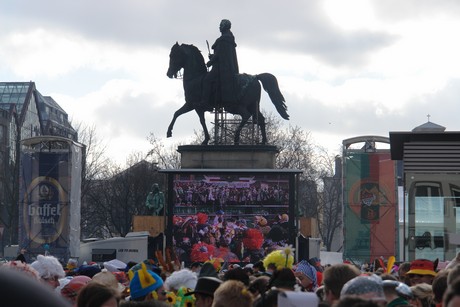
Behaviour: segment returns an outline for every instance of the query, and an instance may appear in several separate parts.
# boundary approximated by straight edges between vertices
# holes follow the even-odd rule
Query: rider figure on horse
[[[209,60],[207,64],[207,67],[213,66],[211,70],[205,77],[203,82],[202,101],[202,105],[223,106],[236,103],[237,99],[237,83],[236,76],[239,72],[236,50],[236,45],[233,33],[230,31],[231,27],[231,23],[228,19],[223,19],[220,24],[219,28],[221,35],[212,46],[214,53],[209,55]],[[214,101],[211,101],[212,89],[215,89]]]

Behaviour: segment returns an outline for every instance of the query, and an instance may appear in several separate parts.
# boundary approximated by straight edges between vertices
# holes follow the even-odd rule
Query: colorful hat
[[[115,291],[120,294],[125,290],[125,286],[118,282],[117,278],[110,272],[105,269],[100,272],[94,275],[92,278],[93,281],[107,286]]]
[[[68,299],[72,302],[76,302],[77,297],[80,291],[86,284],[92,280],[91,278],[87,276],[82,275],[80,276],[76,276],[71,279],[61,290],[61,295],[67,298]]]
[[[78,261],[77,259],[69,258],[69,259],[66,265],[66,270],[72,270],[76,269],[78,265]]]
[[[38,280],[40,279],[39,273],[30,265],[26,263],[24,263],[19,260],[14,260],[16,261],[10,261],[6,263],[1,265],[2,268],[6,268],[20,271],[26,274],[32,278]]]
[[[259,250],[262,246],[264,241],[264,237],[261,231],[258,230],[253,228],[251,228],[244,232],[244,236],[242,240],[245,248],[248,250]]]
[[[64,277],[65,273],[61,264],[57,258],[50,256],[38,255],[37,260],[32,263],[31,266],[33,268],[38,272],[40,277],[45,279],[47,278],[51,278],[56,276],[60,278]]]
[[[161,269],[156,265],[154,260],[152,259],[147,259],[142,262],[146,267],[147,269],[152,271],[158,275],[162,274],[161,273]],[[132,271],[133,273],[138,270],[141,269],[141,263],[139,263],[132,265],[129,262],[126,267],[127,269],[129,266],[128,272],[129,274],[129,271]]]
[[[163,281],[160,276],[153,272],[154,271],[147,270],[145,263],[141,263],[141,269],[135,271],[129,270],[130,280],[130,289],[131,297],[134,299],[142,297],[159,288],[163,285]]]
[[[127,264],[117,259],[114,259],[103,263],[104,268],[113,273],[113,272],[124,271],[127,266]]]
[[[418,259],[413,261],[412,261],[410,265],[410,270],[405,274],[412,274],[427,275],[436,276],[437,274],[435,270],[437,266],[437,261],[433,262],[429,260],[425,259]]]
[[[317,272],[315,268],[310,263],[305,260],[302,260],[302,261],[298,263],[297,267],[295,270],[295,272],[300,272],[302,273],[312,281],[314,287],[318,286],[317,285]]]
[[[185,287],[181,287],[177,292],[177,293],[174,298],[174,293],[170,291],[167,295],[167,302],[171,305],[175,307],[184,307],[195,306],[195,297],[190,295],[191,291],[192,290]],[[174,299],[171,301],[170,297]]]
[[[165,287],[169,290],[171,291],[176,290],[176,291],[183,287],[194,289],[197,282],[197,278],[198,278],[197,274],[188,269],[184,269],[177,271],[173,272],[170,276],[166,278],[165,283]]]
[[[282,268],[292,268],[292,267],[294,260],[293,253],[293,249],[291,246],[287,246],[281,249],[277,250],[276,250],[267,255],[263,261],[264,267],[267,268],[271,263],[275,264],[275,265],[278,270]]]
[[[78,275],[82,275],[87,276],[91,278],[98,273],[102,271],[98,265],[81,265],[81,266],[74,270],[74,272]]]
[[[114,272],[112,273],[120,284],[124,285],[126,287],[130,286],[129,285],[129,280],[127,274],[123,271],[119,271],[121,272]]]
[[[200,212],[198,213],[197,214],[197,220],[199,224],[206,224],[208,219],[208,215],[204,213]]]

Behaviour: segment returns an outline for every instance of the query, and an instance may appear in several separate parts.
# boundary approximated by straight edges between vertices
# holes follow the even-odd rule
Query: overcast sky
[[[150,148],[146,137],[152,132],[159,137],[166,138],[166,131],[173,114],[184,102],[181,80],[166,78],[170,49],[175,42],[193,44],[207,55],[206,39],[212,44],[219,35],[219,23],[222,18],[230,19],[236,40],[240,71],[251,74],[270,72],[276,76],[286,100],[291,118],[285,125],[300,126],[311,133],[315,142],[338,153],[342,140],[361,135],[389,136],[389,131],[408,131],[426,122],[428,113],[431,121],[446,127],[448,131],[460,131],[460,89],[460,1],[454,0],[324,0],[320,1],[304,0],[234,0],[230,1],[126,0],[0,0],[0,80],[8,82],[32,80],[43,95],[53,97],[74,121],[97,126],[97,136],[109,144],[108,154],[122,165],[132,152],[145,152]],[[193,112],[178,118],[172,138],[165,140],[166,145],[191,138],[194,130],[201,130],[197,115]],[[262,93],[261,110],[277,114],[267,95]]]

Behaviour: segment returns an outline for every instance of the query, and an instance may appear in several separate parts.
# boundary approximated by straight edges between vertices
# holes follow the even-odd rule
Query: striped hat
[[[429,260],[425,259],[417,259],[413,261],[412,261],[410,265],[410,270],[405,274],[410,274],[427,275],[436,276],[437,274],[435,270],[437,265],[438,264],[433,262]]]
[[[295,270],[295,272],[301,272],[311,280],[313,284],[313,288],[317,286],[317,271],[308,261],[304,260],[302,260],[302,261],[298,263],[297,267]]]

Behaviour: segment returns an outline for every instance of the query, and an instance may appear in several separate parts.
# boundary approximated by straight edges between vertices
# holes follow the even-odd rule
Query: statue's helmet
[[[231,28],[231,22],[229,20],[225,19],[223,19],[220,24],[220,29],[223,30],[230,30]]]
[[[153,183],[152,186],[152,190],[159,190],[159,186],[158,183]]]

